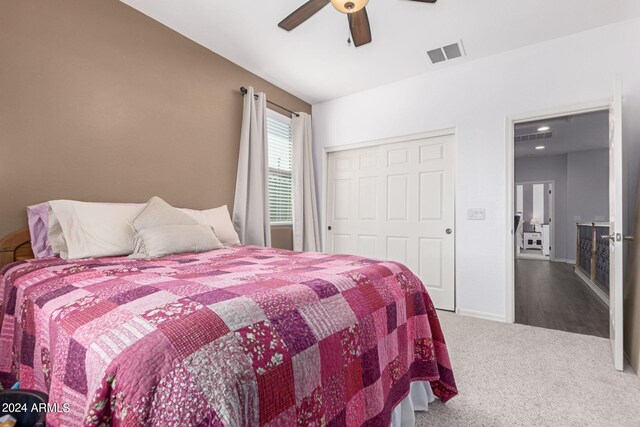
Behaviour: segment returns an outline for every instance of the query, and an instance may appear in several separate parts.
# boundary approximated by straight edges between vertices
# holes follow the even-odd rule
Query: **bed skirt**
[[[428,382],[424,381],[417,381],[411,383],[409,395],[393,410],[391,418],[391,427],[414,427],[416,423],[415,411],[428,411],[428,405],[436,399]]]

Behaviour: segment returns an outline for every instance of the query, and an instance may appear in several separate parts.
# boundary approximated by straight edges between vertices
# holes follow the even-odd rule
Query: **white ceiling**
[[[523,123],[515,125],[515,136],[537,133],[537,129],[547,125],[553,133],[553,138],[531,141],[521,141],[515,142],[515,158],[525,157],[559,155],[574,152],[608,148],[609,142],[609,111],[604,111],[595,112],[568,116],[546,120]],[[545,146],[543,150],[535,150],[536,146]]]
[[[121,0],[140,11],[241,66],[311,103],[321,102],[420,74],[615,22],[640,16],[640,0],[439,0],[435,5],[404,0],[371,0],[367,7],[372,29],[373,43],[357,48],[347,46],[348,30],[347,18],[329,5],[292,32],[280,29],[277,24],[306,0]],[[427,50],[456,42],[462,38],[468,57],[432,66],[426,55]]]

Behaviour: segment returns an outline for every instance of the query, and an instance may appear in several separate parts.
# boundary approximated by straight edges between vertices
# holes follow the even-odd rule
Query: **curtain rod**
[[[267,100],[267,104],[268,103],[281,109],[297,117],[301,116],[297,113],[282,106],[271,101]],[[240,91],[244,97],[248,92],[247,88],[241,86]],[[256,97],[257,99],[257,95],[253,95]]]

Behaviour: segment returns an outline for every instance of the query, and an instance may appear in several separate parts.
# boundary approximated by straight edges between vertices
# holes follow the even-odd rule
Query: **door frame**
[[[549,210],[550,216],[551,218],[549,230],[549,243],[551,247],[549,254],[549,257],[537,256],[521,256],[520,259],[528,259],[549,261],[551,262],[556,260],[555,255],[555,227],[556,217],[555,213],[556,207],[556,202],[555,198],[556,194],[556,187],[555,180],[542,180],[538,181],[532,181],[514,182],[514,192],[518,185],[551,184],[552,186],[551,202]],[[517,257],[517,254],[513,255]],[[514,215],[515,217],[515,210]]]
[[[507,204],[506,215],[507,225],[505,247],[506,263],[507,267],[506,276],[505,309],[505,322],[510,323],[515,323],[515,273],[514,228],[514,202],[515,180],[514,168],[515,164],[515,156],[514,130],[516,124],[586,113],[600,111],[609,111],[611,106],[611,99],[603,99],[594,101],[558,107],[536,112],[505,116],[506,178]]]

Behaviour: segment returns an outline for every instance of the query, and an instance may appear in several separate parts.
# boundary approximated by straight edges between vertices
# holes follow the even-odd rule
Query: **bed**
[[[0,242],[0,297],[0,380],[4,389],[19,380],[23,388],[45,391],[57,408],[46,416],[49,425],[248,425],[355,425],[388,426],[414,388],[423,385],[444,402],[458,394],[443,335],[431,300],[420,280],[402,264],[353,256],[297,252],[241,245],[196,254],[188,253],[151,260],[112,257],[66,261],[56,257],[30,259],[29,232],[22,229]]]

